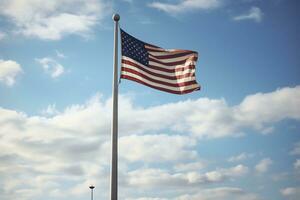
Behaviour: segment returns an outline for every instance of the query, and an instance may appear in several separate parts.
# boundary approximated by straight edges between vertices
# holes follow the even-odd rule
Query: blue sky
[[[166,48],[188,49],[198,51],[200,56],[197,65],[197,79],[203,90],[185,95],[174,95],[154,90],[123,79],[119,87],[119,193],[120,199],[135,200],[208,200],[214,199],[253,200],[297,200],[300,195],[300,87],[299,2],[295,0],[180,0],[176,1],[160,0],[154,1],[122,0],[116,1],[94,0],[55,0],[47,2],[40,0],[1,0],[0,5],[0,194],[0,199],[34,200],[39,199],[89,199],[89,184],[95,184],[95,199],[108,198],[109,192],[111,96],[113,49],[113,27],[112,14],[117,12],[121,15],[120,26],[130,34],[144,41]]]

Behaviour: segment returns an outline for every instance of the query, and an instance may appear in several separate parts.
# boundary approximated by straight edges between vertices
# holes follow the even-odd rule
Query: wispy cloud
[[[286,187],[288,188],[284,188],[280,190],[280,192],[282,195],[290,200],[295,200],[299,199],[300,193],[300,187]]]
[[[150,189],[154,187],[164,187],[166,184],[168,187],[173,186],[182,187],[186,185],[197,185],[209,183],[215,183],[222,182],[228,179],[232,179],[246,175],[248,172],[248,167],[242,165],[238,165],[230,168],[223,168],[211,171],[205,173],[191,172],[171,173],[166,170],[159,169],[153,168],[140,169],[129,172],[126,177],[127,184],[131,186],[138,186],[144,188]]]
[[[56,56],[59,58],[66,58],[66,56],[61,52],[57,50],[55,50]]]
[[[40,58],[36,58],[35,61],[40,64],[43,69],[45,73],[49,74],[52,78],[57,78],[62,75],[66,72],[65,67],[56,60],[59,59],[63,59],[67,57],[61,52],[57,50],[55,50],[55,55],[56,59],[55,59],[52,57],[47,56],[47,57]]]
[[[111,6],[109,1],[99,0],[75,0],[71,1],[67,0],[54,0],[50,1],[38,0],[5,0],[0,2],[0,15],[8,18],[15,26],[15,32],[30,37],[35,37],[46,40],[58,40],[67,35],[73,34],[87,37],[92,32],[92,28],[98,23],[99,23],[106,14],[110,12]]]
[[[48,57],[43,57],[45,58],[37,58],[35,59],[37,63],[39,63],[47,74],[51,74],[49,75],[53,78],[56,78],[62,75],[65,71],[64,67],[62,65],[52,58]]]
[[[179,14],[180,13],[185,13],[194,10],[207,10],[216,8],[220,6],[221,6],[221,0],[182,0],[178,2],[180,3],[168,3],[157,1],[148,4],[148,6],[165,12],[171,15]]]
[[[254,154],[242,153],[236,156],[233,156],[228,159],[229,162],[239,162],[248,158],[252,157],[253,155]]]
[[[270,166],[273,162],[270,158],[265,158],[261,160],[255,167],[256,172],[260,173],[264,173],[267,172]]]
[[[234,17],[233,20],[237,21],[248,20],[252,20],[256,22],[261,22],[263,18],[263,13],[260,8],[256,7],[252,7],[248,12],[238,16]]]
[[[10,60],[1,60],[0,58],[0,82],[8,86],[12,86],[15,84],[17,76],[22,73],[23,70],[22,69],[20,65],[16,61]]]
[[[56,104],[50,104],[52,105],[48,105],[47,108],[42,110],[41,113],[42,114],[47,116],[51,116],[58,115],[60,113],[56,108]]]

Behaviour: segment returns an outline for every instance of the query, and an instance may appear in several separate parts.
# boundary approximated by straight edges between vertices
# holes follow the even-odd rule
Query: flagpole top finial
[[[120,18],[119,14],[115,13],[117,14],[114,14],[112,18],[113,18],[114,21],[119,21],[120,19]]]

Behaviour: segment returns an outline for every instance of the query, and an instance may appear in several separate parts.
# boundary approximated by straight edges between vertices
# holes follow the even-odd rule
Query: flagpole
[[[117,200],[118,198],[118,22],[120,18],[121,17],[117,14],[113,14],[114,26],[114,56],[113,63],[114,67],[113,72],[113,85],[112,98],[113,102],[112,117],[111,140],[112,140],[111,169],[111,177],[110,194],[111,200]]]

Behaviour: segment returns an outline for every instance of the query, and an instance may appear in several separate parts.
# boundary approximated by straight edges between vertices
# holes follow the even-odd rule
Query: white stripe
[[[154,61],[149,61],[149,65],[159,67],[166,69],[177,69],[182,68],[192,65],[196,66],[194,65],[196,65],[196,61],[188,61],[185,63],[181,65],[167,66],[160,63],[158,63]]]
[[[151,55],[149,55],[149,57],[158,61],[166,63],[178,62],[179,61],[185,61],[183,60],[189,61],[189,59],[193,59],[193,58],[198,56],[194,53],[191,54],[179,57],[171,58],[165,58],[167,59],[160,58],[156,58]]]
[[[194,65],[194,66],[196,65],[196,61],[188,61],[184,64],[171,66],[162,65],[162,64],[152,61],[149,61],[149,65],[158,67],[170,70],[184,68],[190,65]],[[138,64],[147,69],[151,67],[149,67],[145,66],[138,62],[128,57],[124,56],[122,56],[122,59],[125,60]]]
[[[124,64],[122,64],[122,67],[129,69],[131,69],[148,77],[155,80],[162,81],[167,83],[171,83],[173,84],[187,82],[195,80],[195,76],[191,76],[179,79],[172,80],[152,75],[140,69],[130,65]],[[121,74],[127,73],[127,71],[121,71]]]
[[[198,84],[188,85],[189,86],[175,87],[167,86],[165,85],[156,83],[143,78],[137,75],[133,74],[129,72],[125,72],[127,73],[123,75],[125,75],[135,78],[150,85],[163,88],[166,89],[174,91],[179,91],[181,92],[186,90],[195,89],[200,86]]]
[[[188,68],[183,71],[178,71],[174,73],[171,73],[158,70],[154,69],[150,67],[145,66],[138,62],[132,59],[125,56],[122,56],[122,59],[125,60],[129,61],[138,65],[143,68],[155,73],[164,75],[169,76],[178,76],[183,75],[187,73],[195,73],[195,68],[191,69],[188,69]],[[151,65],[153,64],[154,66],[161,65],[150,61],[149,64]],[[177,65],[179,66],[173,67],[174,68],[180,68],[185,67],[181,65]],[[123,63],[122,62],[122,66],[128,65]],[[163,67],[166,69],[173,69],[171,68],[169,68]]]
[[[154,69],[148,67],[146,68],[142,66],[139,67],[141,67],[148,70],[148,71],[159,74],[167,76],[171,76],[172,77],[184,75],[188,73],[195,73],[195,69],[186,69],[183,71],[179,71],[175,73],[170,73]],[[122,66],[125,67],[132,66],[129,64],[122,63]]]

